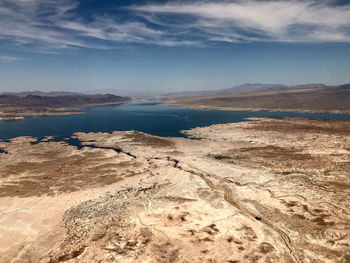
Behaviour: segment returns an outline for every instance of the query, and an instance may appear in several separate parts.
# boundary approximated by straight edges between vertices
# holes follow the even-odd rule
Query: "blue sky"
[[[199,90],[227,88],[244,83],[280,83],[284,84],[321,83],[334,85],[350,82],[350,1],[274,1],[254,0],[236,1],[170,1],[56,0],[0,0],[0,91],[44,90],[93,91],[112,89],[150,91],[164,91]]]

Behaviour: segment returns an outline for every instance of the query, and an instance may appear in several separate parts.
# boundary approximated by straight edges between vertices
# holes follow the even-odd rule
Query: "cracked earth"
[[[76,147],[47,138],[39,142],[35,138],[20,137],[7,142],[0,142],[0,246],[0,262],[232,262],[350,262],[350,123],[343,121],[315,120],[292,118],[279,119],[271,118],[253,118],[247,122],[217,125],[184,131],[188,138],[157,137],[133,131],[106,133],[75,133],[74,138],[79,140],[83,147]]]

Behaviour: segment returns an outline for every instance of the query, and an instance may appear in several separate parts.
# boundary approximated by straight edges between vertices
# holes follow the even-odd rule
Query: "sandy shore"
[[[75,133],[85,147],[80,150],[63,142],[53,142],[48,138],[37,144],[31,144],[37,140],[29,137],[20,137],[8,142],[0,142],[0,148],[4,150],[0,155],[0,262],[254,262],[350,262],[350,122],[300,119],[254,118],[249,122],[216,125],[184,131],[190,138],[166,138],[130,131],[107,133]]]

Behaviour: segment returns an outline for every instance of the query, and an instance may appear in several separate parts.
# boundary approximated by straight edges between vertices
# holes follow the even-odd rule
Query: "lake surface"
[[[85,114],[65,116],[26,117],[22,120],[12,121],[0,121],[0,140],[7,140],[19,136],[31,136],[40,139],[46,136],[54,136],[57,141],[71,136],[75,132],[111,132],[117,130],[135,130],[159,136],[186,137],[179,131],[200,126],[208,126],[214,124],[236,122],[240,122],[249,117],[273,116],[278,117],[303,117],[342,120],[350,120],[350,114],[310,113],[276,112],[260,111],[255,112],[245,111],[196,110],[173,106],[166,106],[155,103],[134,103],[114,106],[101,106],[88,108],[80,110]]]

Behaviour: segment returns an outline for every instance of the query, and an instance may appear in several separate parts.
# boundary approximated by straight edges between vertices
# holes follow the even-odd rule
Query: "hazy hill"
[[[25,97],[29,95],[34,95],[36,96],[49,97],[66,96],[81,95],[83,94],[74,92],[69,92],[63,91],[65,92],[55,91],[51,92],[33,91],[26,91],[22,92],[4,92],[1,94],[0,95],[10,95],[22,97]]]
[[[262,89],[278,87],[286,87],[285,85],[281,84],[271,84],[253,83],[248,83],[240,85],[231,88],[220,90],[218,91],[221,92],[238,91],[250,90],[255,89]]]
[[[321,84],[308,84],[304,85],[292,86],[269,85],[257,87],[253,87],[237,88],[218,91],[209,95],[185,96],[174,96],[165,98],[165,103],[171,105],[180,105],[195,108],[239,109],[244,109],[261,110],[259,109],[274,110],[303,111],[339,111],[350,112],[350,84],[346,84],[339,86],[328,86]]]
[[[126,102],[131,99],[127,97],[123,97],[109,94],[102,95],[98,94],[99,95],[64,95],[48,96],[28,95],[24,96],[6,95],[0,95],[0,106],[30,107],[60,108],[69,107],[80,107],[88,105],[94,105],[112,103],[117,103]]]

